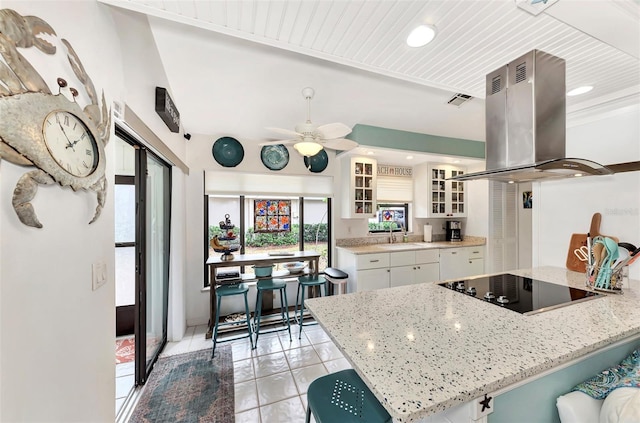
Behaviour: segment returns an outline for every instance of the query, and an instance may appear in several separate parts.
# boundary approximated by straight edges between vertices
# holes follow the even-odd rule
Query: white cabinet
[[[416,250],[416,263],[415,282],[418,283],[434,282],[440,280],[439,261],[439,250],[435,249],[431,249],[427,250]]]
[[[390,262],[390,287],[429,282],[439,281],[439,254],[437,249],[428,249],[426,250],[419,250],[391,253]]]
[[[341,214],[343,218],[365,218],[374,217],[376,210],[377,168],[377,160],[369,158],[352,157],[342,159],[342,177],[344,181],[350,181],[342,186],[342,212]]]
[[[453,181],[446,180],[447,178],[463,174],[467,171],[463,168],[444,164],[433,164],[429,163],[416,166],[414,170],[414,192],[415,216],[419,218],[452,217],[466,217],[467,213],[466,204],[467,193],[465,191],[466,186],[465,182]]]
[[[386,288],[389,287],[390,274],[388,266],[384,268],[363,270],[357,270],[354,282],[358,282],[355,291],[348,288],[347,292],[362,291],[368,291]]]
[[[344,250],[338,249],[338,258],[339,268],[349,274],[347,288],[347,292],[354,292],[375,290],[389,287],[389,273],[390,253],[377,253],[357,255],[349,253],[344,254]]]
[[[347,292],[355,292],[422,283],[426,283],[477,275],[484,273],[484,246],[477,247],[457,247],[441,249],[435,248],[364,254],[355,254],[344,248],[337,248],[337,267],[349,274]]]
[[[443,249],[440,250],[439,267],[440,265],[440,280],[458,279],[466,277],[479,275],[484,273],[484,247],[479,246],[477,247],[463,247]]]

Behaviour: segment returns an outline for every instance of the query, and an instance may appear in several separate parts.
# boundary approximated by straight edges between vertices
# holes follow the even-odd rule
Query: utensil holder
[[[622,288],[624,283],[628,283],[628,266],[625,266],[618,270],[613,272],[611,267],[607,266],[598,266],[595,264],[591,264],[586,266],[586,286],[591,289],[605,292],[623,294]]]

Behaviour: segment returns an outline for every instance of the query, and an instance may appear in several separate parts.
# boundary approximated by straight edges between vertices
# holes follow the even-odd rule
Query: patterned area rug
[[[132,337],[122,338],[116,339],[116,353],[115,351],[116,359],[116,364],[120,364],[129,362],[135,360],[135,339],[132,335]]]
[[[216,357],[211,360],[211,349],[202,350],[158,359],[141,396],[129,421],[131,423],[145,422],[154,423],[192,422],[233,423],[235,419],[234,377],[231,345],[217,345],[216,350]]]

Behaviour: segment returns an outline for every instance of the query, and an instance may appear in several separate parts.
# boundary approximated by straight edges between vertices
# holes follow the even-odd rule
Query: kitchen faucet
[[[391,224],[389,226],[389,234],[390,232],[389,240],[390,245],[396,241],[395,234],[393,234],[393,228]]]

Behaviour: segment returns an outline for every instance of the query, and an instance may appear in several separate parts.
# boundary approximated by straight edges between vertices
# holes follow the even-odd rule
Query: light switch
[[[102,286],[106,283],[107,275],[107,267],[105,262],[96,262],[92,264],[92,290],[96,290]]]

